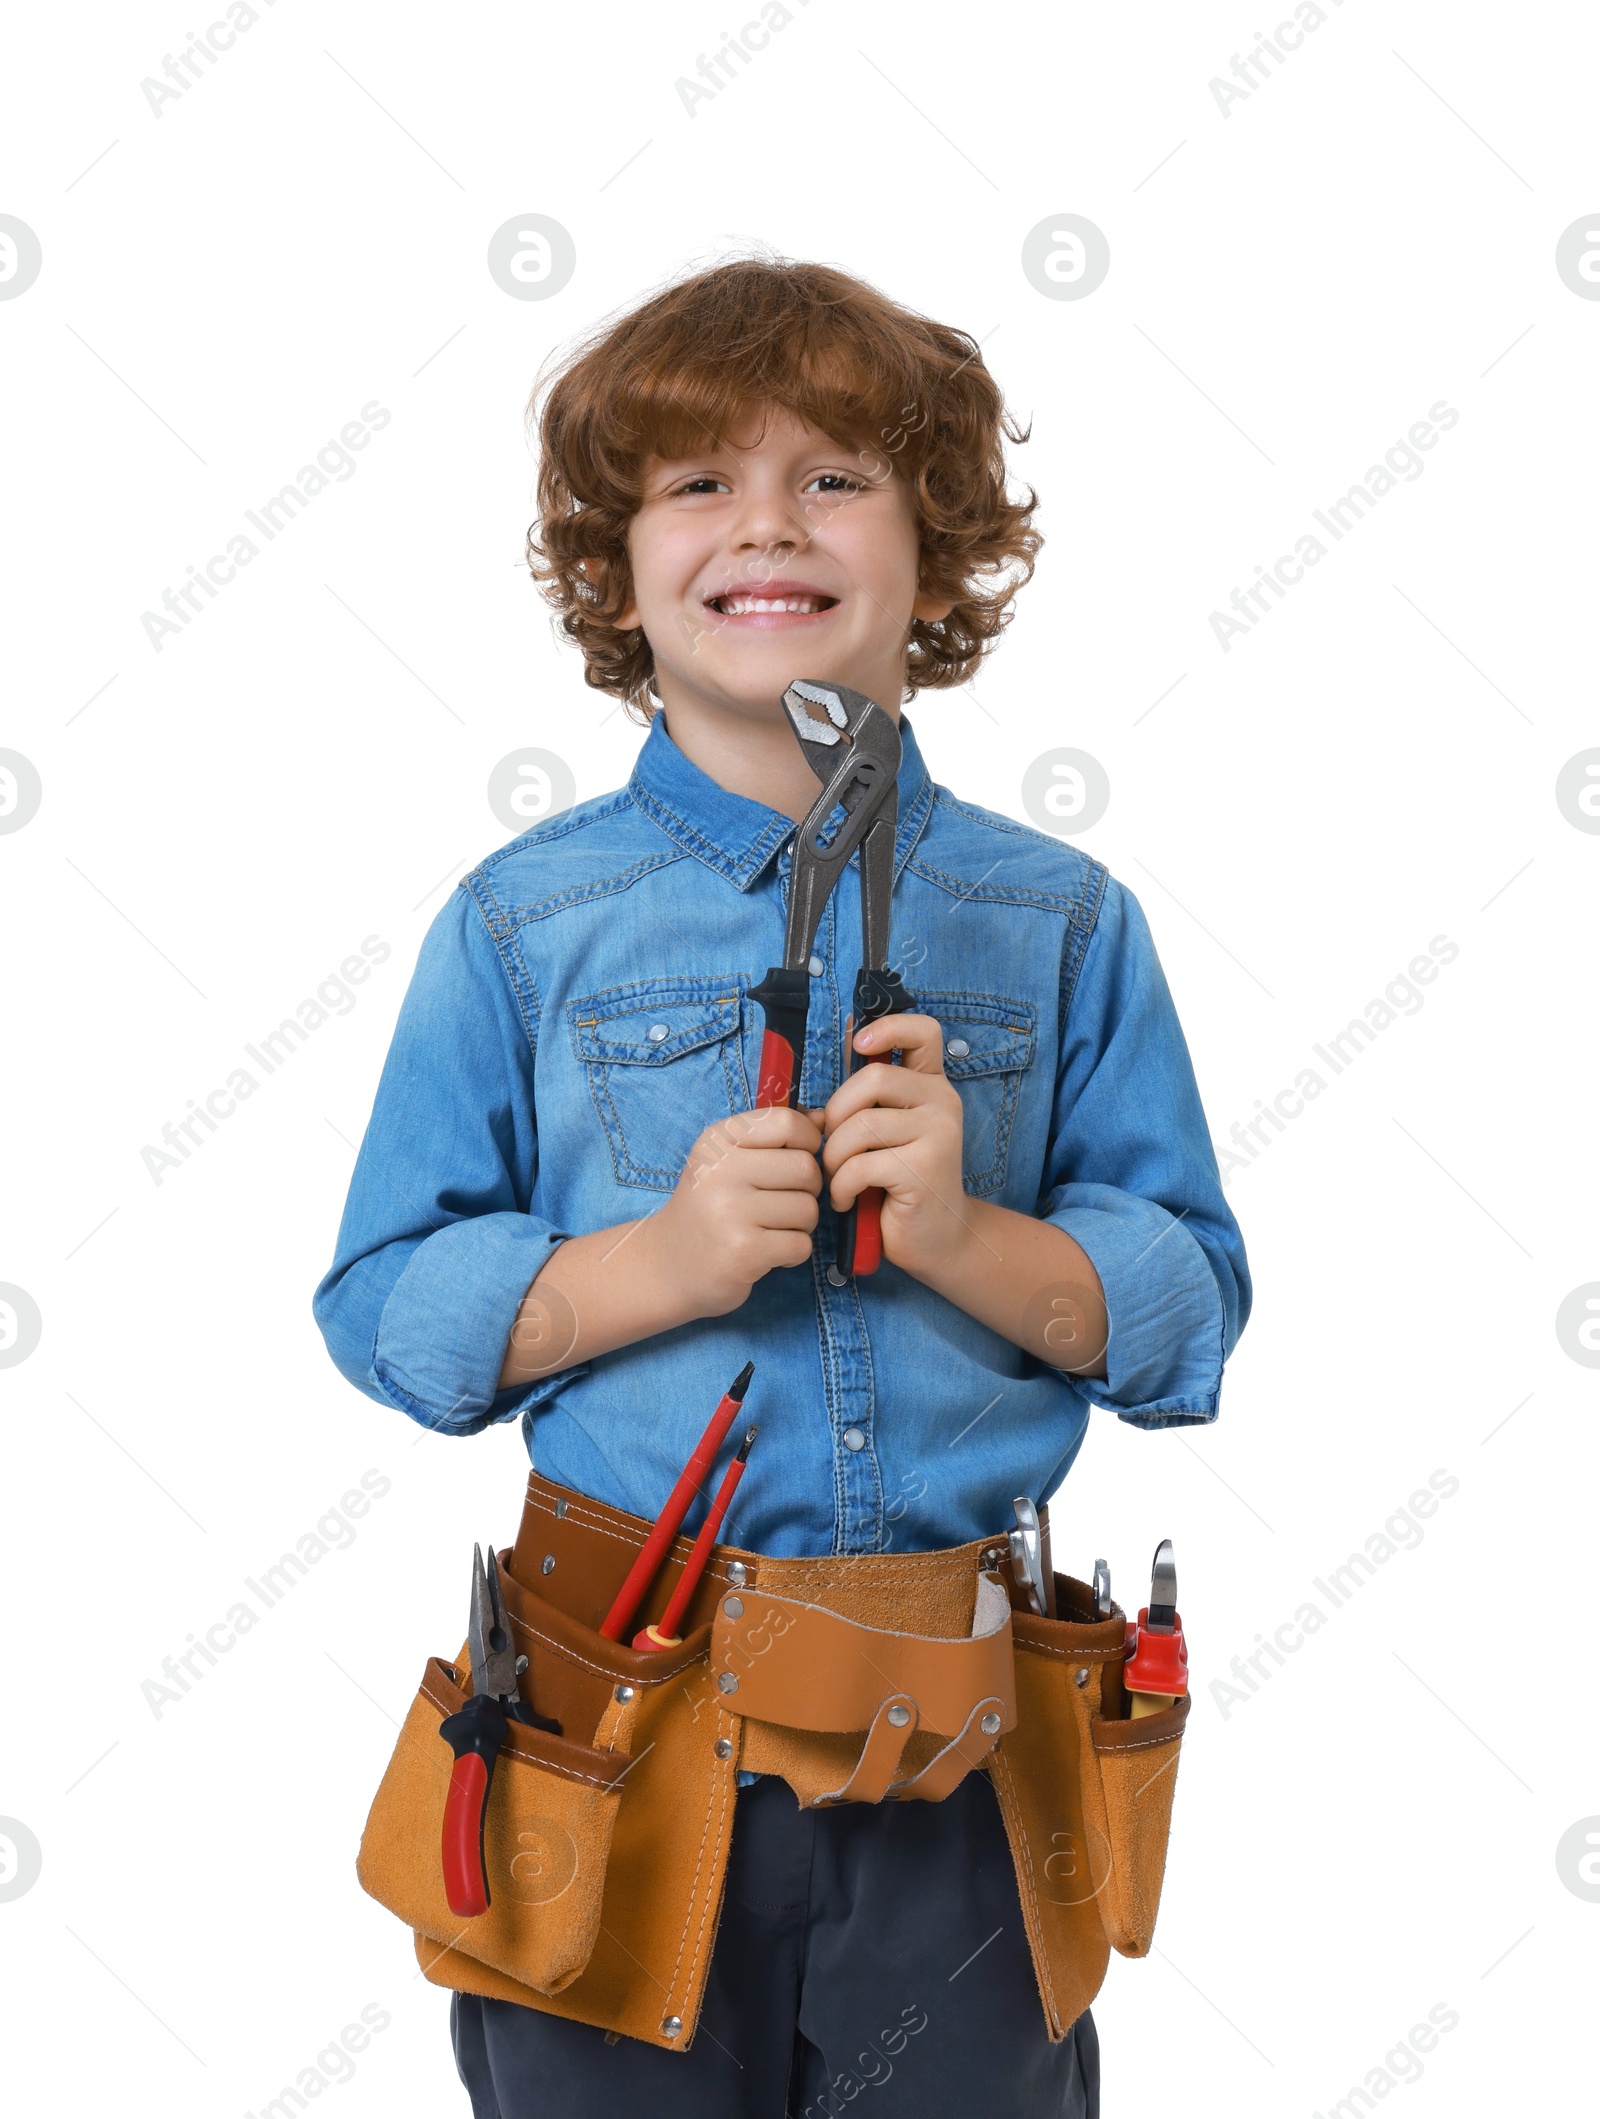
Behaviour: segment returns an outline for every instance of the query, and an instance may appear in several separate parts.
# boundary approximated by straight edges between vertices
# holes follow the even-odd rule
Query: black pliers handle
[[[902,749],[897,723],[873,700],[832,682],[796,680],[782,699],[803,752],[822,784],[822,794],[795,831],[783,963],[771,968],[750,994],[764,1009],[765,1020],[756,1106],[796,1105],[804,1057],[812,950],[826,900],[855,851],[860,853],[862,956],[853,996],[853,1032],[888,1014],[910,1011],[915,1002],[887,961],[897,815],[897,781]],[[836,1258],[828,1277],[839,1286],[853,1273],[870,1274],[881,1261],[881,1189],[872,1187],[837,1220]],[[852,1038],[849,1072],[865,1063]]]

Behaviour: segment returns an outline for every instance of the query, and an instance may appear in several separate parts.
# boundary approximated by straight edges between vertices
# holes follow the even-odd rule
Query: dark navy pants
[[[1098,2044],[1088,2011],[1059,2044],[1049,2043],[1002,1820],[987,1773],[972,1771],[945,1801],[802,1809],[784,1781],[768,1776],[739,1792],[723,1908],[698,2028],[687,2053],[671,2052],[512,2003],[456,1993],[450,2011],[455,2055],[476,2119],[831,2119],[968,2119],[979,2111],[1016,2119],[1098,2119]]]

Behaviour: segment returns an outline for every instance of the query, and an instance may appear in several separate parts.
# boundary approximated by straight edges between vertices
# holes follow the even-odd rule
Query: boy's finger
[[[713,1130],[733,1145],[756,1148],[801,1147],[813,1150],[820,1144],[820,1115],[782,1105],[757,1107],[720,1121]]]
[[[856,1155],[888,1149],[902,1149],[926,1137],[926,1123],[915,1109],[878,1104],[853,1114],[834,1127],[827,1137],[822,1154],[822,1168],[831,1177]]]
[[[928,1015],[911,1012],[882,1017],[864,1026],[858,1034],[853,1032],[853,1019],[848,1035],[851,1049],[866,1059],[887,1059],[892,1049],[899,1048],[902,1054],[902,1065],[915,1071],[929,1073],[943,1073],[943,1030],[938,1021]]]
[[[836,1211],[843,1212],[856,1202],[862,1192],[876,1187],[891,1195],[896,1184],[905,1180],[908,1171],[902,1154],[893,1148],[853,1155],[830,1180],[827,1197]]]
[[[890,1066],[883,1056],[865,1063],[857,1072],[847,1077],[830,1099],[824,1114],[824,1133],[830,1137],[853,1113],[874,1108],[914,1109],[956,1092],[942,1076],[936,1078],[926,1069]]]
[[[779,1147],[745,1150],[730,1174],[738,1184],[759,1191],[818,1191],[821,1184],[820,1166],[815,1153],[809,1150]]]

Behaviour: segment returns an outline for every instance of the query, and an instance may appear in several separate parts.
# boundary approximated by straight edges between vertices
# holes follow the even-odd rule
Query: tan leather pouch
[[[372,1808],[357,1864],[363,1887],[414,1929],[419,1965],[434,1983],[531,2005],[673,2049],[686,2046],[697,2016],[716,1927],[734,1811],[737,1729],[706,1674],[711,1625],[702,1622],[677,1650],[651,1655],[611,1642],[517,1580],[501,1552],[502,1588],[517,1650],[529,1658],[522,1695],[563,1724],[561,1739],[517,1724],[496,1765],[484,1821],[490,1909],[471,1920],[451,1915],[443,1894],[440,1836],[452,1758],[438,1723],[464,1699],[465,1647],[454,1669],[432,1660]]]
[[[1054,1578],[1057,1617],[1013,1611],[1018,1725],[1003,1735],[988,1763],[1010,1839],[1023,1910],[1051,2038],[1060,2039],[1099,1990],[1111,1949],[1136,1957],[1149,1950],[1163,1876],[1177,1760],[1188,1701],[1141,1720],[1129,1720],[1123,1682],[1125,1615],[1117,1608],[1100,1620],[1088,1586],[1057,1573]]]
[[[431,1657],[370,1811],[358,1856],[358,1877],[366,1890],[413,1928],[445,1944],[470,1929],[473,1954],[542,1994],[555,1995],[580,1974],[594,1949],[621,1781],[630,1761],[624,1751],[599,1749],[514,1723],[496,1763],[485,1820],[484,1855],[490,1898],[489,1910],[467,1923],[451,1913],[443,1889],[440,1838],[454,1755],[438,1729],[444,1717],[462,1708],[471,1691],[461,1686],[465,1658],[454,1667]]]

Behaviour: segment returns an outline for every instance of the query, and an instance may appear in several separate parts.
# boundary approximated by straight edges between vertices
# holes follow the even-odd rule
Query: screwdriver
[[[602,1637],[621,1642],[694,1498],[709,1473],[746,1394],[753,1372],[754,1362],[749,1360],[721,1399],[599,1629]]]
[[[632,1645],[636,1650],[653,1651],[680,1646],[682,1638],[677,1632],[702,1575],[716,1537],[743,1472],[758,1429],[753,1425],[746,1433],[735,1456],[729,1466],[708,1515],[698,1535],[670,1601],[659,1622],[645,1627],[635,1636]]]

